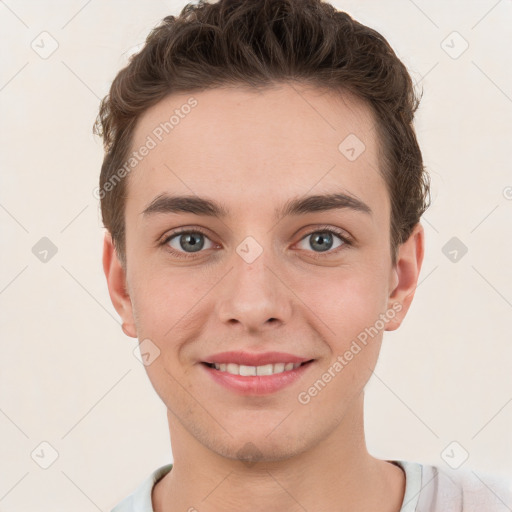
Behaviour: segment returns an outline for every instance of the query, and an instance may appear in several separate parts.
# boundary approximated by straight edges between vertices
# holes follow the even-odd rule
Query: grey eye
[[[305,236],[301,241],[301,243],[306,243],[307,239],[310,239],[309,246],[315,250],[315,252],[324,252],[329,250],[341,246],[344,242],[339,236],[329,231],[316,231]],[[338,245],[334,246],[336,237],[340,242]],[[310,249],[307,247],[301,247],[301,249]]]
[[[205,248],[211,248],[212,243],[206,236],[201,233],[195,232],[187,232],[185,233],[180,233],[173,236],[169,239],[168,244],[174,249],[178,251],[191,252],[197,252],[205,247],[205,241],[208,241],[211,245]]]

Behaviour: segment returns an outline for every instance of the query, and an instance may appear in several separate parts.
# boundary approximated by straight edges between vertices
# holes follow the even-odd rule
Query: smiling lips
[[[209,357],[202,363],[209,373],[217,382],[230,389],[244,395],[258,395],[272,393],[295,381],[305,370],[313,360],[307,358],[303,358],[287,353],[278,352],[250,353],[238,351],[219,353]]]

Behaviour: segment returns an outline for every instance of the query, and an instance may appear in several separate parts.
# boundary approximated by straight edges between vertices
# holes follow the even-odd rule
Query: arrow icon
[[[46,31],[43,31],[34,38],[31,42],[31,47],[42,59],[46,59],[50,57],[59,47],[59,43],[51,34]]]
[[[34,449],[31,453],[31,457],[37,465],[43,469],[47,469],[58,459],[59,455],[56,449],[47,441],[43,441],[37,446]]]
[[[338,146],[338,150],[350,161],[355,161],[365,150],[365,146],[362,140],[354,134],[350,133]]]
[[[454,235],[442,248],[442,253],[453,263],[458,263],[466,255],[468,251],[468,247],[458,238]]]
[[[133,353],[136,358],[145,366],[148,366],[154,362],[158,358],[160,354],[160,350],[156,344],[152,342],[149,338],[145,338],[137,347],[134,348]]]
[[[453,31],[445,37],[445,39],[441,41],[440,45],[443,50],[449,57],[453,59],[457,59],[468,49],[469,45],[468,41],[457,31]]]
[[[242,240],[236,249],[237,254],[239,254],[246,263],[250,264],[258,258],[263,251],[263,249],[253,237],[249,236]]]
[[[45,263],[49,262],[55,255],[58,251],[58,249],[52,241],[46,237],[43,237],[33,246],[31,251],[35,257],[37,257],[40,262]]]

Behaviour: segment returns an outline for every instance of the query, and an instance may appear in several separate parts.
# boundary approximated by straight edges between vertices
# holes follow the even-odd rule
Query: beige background
[[[0,511],[108,511],[159,466],[172,461],[165,410],[133,352],[138,343],[122,333],[117,315],[110,302],[101,266],[102,229],[98,202],[93,196],[102,159],[102,143],[90,133],[99,102],[129,54],[164,15],[178,12],[184,2],[128,2],[119,0],[27,1],[0,1],[1,65],[0,73],[1,149],[0,221],[2,240],[0,275],[1,336],[0,381]],[[433,204],[424,219],[428,247],[416,299],[400,331],[386,335],[376,375],[367,386],[367,436],[370,452],[382,458],[414,460],[447,467],[442,455],[447,446],[452,459],[470,453],[462,468],[512,476],[512,381],[510,377],[512,301],[512,191],[511,150],[512,88],[512,1],[353,0],[334,4],[385,35],[425,91],[416,127],[433,183]],[[58,252],[43,263],[31,250],[43,236],[51,240]],[[455,236],[469,249],[454,263],[441,250]],[[47,470],[39,466],[51,461],[52,449],[59,457]],[[59,47],[48,56],[53,44]]]

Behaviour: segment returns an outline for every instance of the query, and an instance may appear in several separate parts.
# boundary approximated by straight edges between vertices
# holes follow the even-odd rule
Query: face
[[[278,460],[303,452],[340,428],[341,420],[355,411],[378,357],[383,330],[397,329],[411,301],[422,257],[422,228],[401,248],[397,265],[392,265],[390,249],[390,201],[380,169],[380,159],[375,127],[369,108],[357,99],[284,84],[267,90],[221,89],[170,96],[146,112],[137,125],[132,150],[154,144],[127,178],[126,225],[126,272],[121,267],[107,238],[104,261],[112,300],[123,319],[125,332],[146,344],[150,364],[145,367],[152,384],[169,410],[169,419],[203,446],[225,457],[236,458],[249,446],[261,459]],[[222,368],[208,367],[217,354],[225,353],[216,362],[234,363],[243,354],[286,353],[272,358],[238,360],[258,367],[256,374],[277,369],[267,364],[310,361],[297,369],[260,377],[234,376]],[[174,126],[164,125],[175,113]]]

